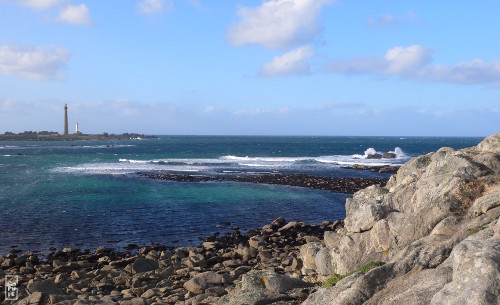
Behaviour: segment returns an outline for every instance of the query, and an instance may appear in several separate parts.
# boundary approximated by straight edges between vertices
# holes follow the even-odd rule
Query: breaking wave
[[[54,170],[58,171],[89,174],[110,174],[114,175],[129,174],[145,171],[189,172],[212,173],[228,174],[231,173],[248,173],[253,170],[260,171],[265,170],[277,171],[289,169],[298,170],[298,171],[312,167],[326,169],[338,167],[348,167],[357,164],[368,166],[401,165],[410,158],[403,152],[401,148],[397,147],[391,152],[390,157],[383,158],[383,152],[379,152],[372,148],[367,149],[363,155],[358,154],[352,155],[336,155],[313,157],[270,157],[266,156],[262,157],[238,156],[230,155],[222,156],[218,158],[173,158],[144,160],[138,159],[118,158],[118,162],[106,163],[91,163],[68,167],[60,167]],[[371,158],[375,155],[379,155],[379,158]]]

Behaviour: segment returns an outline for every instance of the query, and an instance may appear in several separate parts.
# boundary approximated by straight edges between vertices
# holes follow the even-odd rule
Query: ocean
[[[12,251],[39,251],[46,254],[50,249],[68,247],[94,250],[100,246],[121,248],[129,244],[146,245],[157,243],[175,246],[196,244],[216,232],[225,233],[236,225],[242,230],[258,228],[282,215],[288,221],[302,221],[308,223],[319,223],[324,220],[344,219],[345,215],[345,199],[351,195],[298,187],[232,182],[214,182],[192,183],[151,180],[139,176],[137,172],[163,172],[189,175],[232,176],[278,173],[290,174],[295,173],[331,177],[390,177],[386,174],[344,168],[353,164],[376,165],[402,164],[411,158],[447,146],[457,149],[477,145],[483,138],[403,137],[288,137],[214,136],[161,136],[157,139],[105,141],[0,142],[0,254],[4,255]],[[368,154],[392,152],[397,156],[393,159],[367,159]]]

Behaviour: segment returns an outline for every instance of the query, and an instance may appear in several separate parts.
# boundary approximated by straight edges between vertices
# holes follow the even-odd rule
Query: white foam
[[[250,163],[240,163],[241,166],[256,167],[276,167],[276,165],[274,164],[266,164]]]
[[[229,155],[228,155],[220,158],[220,159],[224,160],[241,161],[253,161],[274,162],[294,162],[308,160],[314,159],[310,157],[251,157],[245,156],[247,157],[241,157]]]
[[[143,163],[145,164],[123,163],[90,163],[76,166],[64,167],[59,167],[52,170],[55,172],[60,172],[82,174],[90,174],[119,175],[132,174],[137,172],[148,171],[158,171],[193,172],[198,172],[205,168],[199,167],[192,167],[181,165],[177,165],[167,166]]]
[[[390,152],[395,154],[397,158],[408,158],[408,156],[404,153],[402,149],[398,147],[397,147],[394,149],[395,150]]]
[[[367,148],[369,149],[365,150],[364,154],[364,158],[367,158],[369,156],[374,155],[378,153],[374,148]]]
[[[20,149],[23,148],[19,146],[7,145],[2,145],[4,146],[0,146],[0,149]]]

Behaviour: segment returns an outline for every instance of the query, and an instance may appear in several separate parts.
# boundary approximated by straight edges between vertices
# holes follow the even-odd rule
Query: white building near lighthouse
[[[73,134],[81,134],[81,132],[79,130],[78,121],[75,126],[75,132],[74,130]]]

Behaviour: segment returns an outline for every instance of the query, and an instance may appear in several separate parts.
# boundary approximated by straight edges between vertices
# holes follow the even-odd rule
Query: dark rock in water
[[[382,158],[387,159],[392,159],[396,158],[396,154],[391,152],[387,152],[383,154],[382,157]]]
[[[367,156],[366,159],[382,159],[383,155],[376,153],[377,154],[372,154]]]
[[[394,174],[398,172],[399,166],[394,165],[374,166],[370,166],[357,164],[353,164],[351,168],[357,170],[367,170],[373,172],[385,173],[389,173]]]
[[[286,222],[285,218],[281,216],[280,216],[271,223],[272,226],[280,227],[284,225]]]
[[[285,185],[312,188],[322,190],[327,190],[335,192],[351,194],[359,190],[374,184],[379,184],[384,185],[388,179],[372,178],[336,178],[312,176],[301,174],[272,174],[240,176],[195,176],[174,174],[158,173],[139,172],[138,175],[144,178],[159,180],[196,183],[197,182],[218,181],[223,182],[227,181],[251,183],[256,183],[278,185]],[[230,222],[227,221],[220,224],[219,227],[223,225],[230,226]]]
[[[226,227],[231,226],[231,222],[228,221],[225,221],[221,222],[221,223],[216,226],[218,227]]]
[[[124,248],[124,249],[129,250],[139,249],[138,248],[140,247],[136,244],[129,244],[125,247]]]

